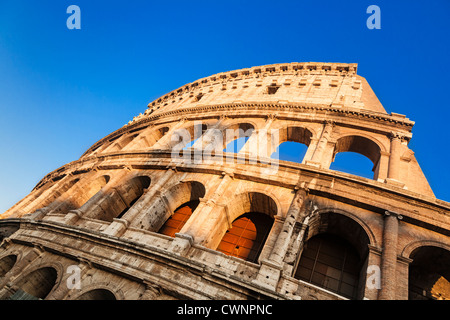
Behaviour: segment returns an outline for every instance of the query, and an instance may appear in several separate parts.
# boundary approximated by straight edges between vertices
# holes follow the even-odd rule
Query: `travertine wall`
[[[236,299],[259,298],[284,299],[346,299],[343,296],[294,277],[304,247],[313,236],[324,233],[332,233],[346,239],[357,252],[361,262],[356,299],[408,299],[408,266],[429,247],[440,248],[444,256],[443,264],[450,263],[450,205],[435,198],[408,144],[414,123],[402,115],[386,113],[365,79],[356,74],[357,64],[294,63],[257,67],[218,74],[184,86],[149,104],[148,109],[128,124],[97,142],[81,158],[47,174],[31,193],[1,216],[0,229],[3,240],[0,251],[0,297],[7,298],[24,291],[33,296],[48,299],[180,299]],[[270,216],[274,221],[256,264],[215,251],[234,220],[246,212],[256,212]],[[337,152],[358,152],[373,162],[374,179],[368,179],[329,169]],[[178,207],[191,200],[201,201],[175,238],[157,232]],[[309,146],[305,155],[298,163],[275,160],[271,155],[283,141],[295,141]],[[229,142],[243,136],[249,139],[238,153],[221,151]],[[80,288],[69,288],[70,266],[79,266],[81,278]],[[40,291],[33,291],[33,285],[43,282],[53,284]],[[376,275],[381,286],[366,285]],[[190,140],[195,140],[191,147],[181,149]]]

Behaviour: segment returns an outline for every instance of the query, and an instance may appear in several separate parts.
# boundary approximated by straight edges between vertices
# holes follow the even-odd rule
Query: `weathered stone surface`
[[[357,64],[319,63],[292,63],[263,66],[221,73],[195,81],[171,92],[149,104],[147,110],[123,127],[97,142],[78,159],[48,174],[26,197],[0,216],[0,298],[33,297],[44,299],[320,299],[397,299],[420,298],[449,299],[450,241],[450,204],[436,199],[408,143],[414,123],[402,115],[386,112],[365,79],[357,74]],[[359,258],[357,279],[352,282],[352,294],[345,294],[345,267],[340,271],[339,289],[334,289],[331,262],[325,262],[323,272],[317,266],[313,274],[323,280],[301,276],[307,268],[306,249],[310,240],[324,234],[336,235],[346,241],[348,250],[354,250]],[[242,215],[251,212],[271,217],[273,224],[262,240],[255,259],[243,258],[244,242],[237,242],[229,253],[218,251],[224,237]],[[337,152],[358,152],[373,161],[374,179],[369,179],[329,169]],[[279,161],[270,155],[283,141],[295,141],[309,146],[305,156],[299,163]],[[188,203],[193,210],[172,236],[159,232]],[[249,138],[238,152],[222,152],[229,142],[242,137]],[[190,147],[180,148],[180,141],[187,141],[196,140]],[[314,265],[323,263],[316,258]]]

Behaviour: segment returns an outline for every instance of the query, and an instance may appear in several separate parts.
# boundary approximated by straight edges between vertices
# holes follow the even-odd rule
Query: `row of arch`
[[[366,278],[365,271],[367,267],[368,244],[372,241],[371,237],[357,221],[347,216],[334,212],[327,211],[312,217],[304,244],[300,250],[292,275],[296,279],[315,285],[350,299],[362,299]],[[408,273],[408,296],[409,300],[450,299],[450,273],[448,268],[450,261],[450,248],[434,243],[423,242],[411,244],[405,253],[412,261],[409,266]],[[253,211],[243,214],[234,221],[230,232],[225,235],[217,250],[229,255],[242,259],[253,262],[257,259],[272,227],[273,221],[266,213]],[[46,299],[51,291],[61,282],[55,267],[44,265],[38,268],[32,268],[15,279],[13,284],[14,292],[9,292],[0,298],[17,300],[30,299]],[[115,288],[97,288],[93,285],[89,290],[77,295],[75,299],[88,300],[108,300],[125,298],[115,295]],[[9,253],[0,257],[0,283],[6,277],[18,261],[18,255]],[[180,208],[193,205],[189,203]]]
[[[82,179],[75,176],[63,182],[55,193],[60,196],[40,210],[46,214],[53,213],[68,217],[73,210],[81,212],[82,217],[111,223],[116,219],[126,219],[133,228],[154,232],[174,238],[177,233],[190,232],[189,223],[195,225],[195,214],[201,211],[202,201],[207,191],[203,183],[193,180],[171,183],[161,190],[157,196],[149,197],[147,193],[151,191],[153,186],[151,178],[138,172],[123,171],[112,176],[105,174],[96,173],[89,179]],[[292,267],[294,276],[299,279],[318,285],[350,298],[360,297],[364,275],[361,274],[367,259],[369,245],[374,245],[374,237],[366,226],[345,214],[323,213],[311,219],[308,223],[308,241],[303,249],[302,259],[296,260]],[[218,241],[214,242],[212,248],[227,255],[236,257],[250,262],[257,263],[268,238],[274,227],[274,219],[281,214],[279,204],[270,196],[260,192],[246,192],[234,197],[227,206],[227,212],[231,220],[228,228],[222,229],[213,224],[208,232],[217,234]],[[450,264],[447,258],[436,274],[442,274],[445,280],[439,280],[446,291],[449,278],[443,270]],[[431,257],[419,254],[418,261],[422,261],[419,268],[412,269],[412,275],[418,270],[425,270],[425,262]],[[421,271],[415,277],[417,283],[426,282],[421,275]],[[330,278],[330,274],[336,275]]]
[[[128,133],[116,136],[91,150],[89,154],[152,149],[160,149],[181,151],[190,148],[199,149],[207,149],[213,152],[247,153],[260,156],[301,163],[307,163],[312,160],[321,163],[322,168],[341,171],[377,180],[380,170],[380,159],[382,154],[387,154],[390,147],[364,132],[348,133],[335,139],[334,148],[331,154],[324,155],[324,141],[320,142],[325,133],[315,127],[306,125],[289,125],[275,129],[259,128],[255,122],[238,122],[224,125],[220,119],[217,123],[211,123],[193,122],[186,125],[180,124],[171,127],[164,125],[146,128],[135,129]],[[325,140],[325,145],[330,142]]]

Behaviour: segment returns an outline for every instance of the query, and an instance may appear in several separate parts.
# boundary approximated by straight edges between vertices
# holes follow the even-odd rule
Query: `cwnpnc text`
[[[201,315],[207,318],[213,313],[219,313],[225,315],[272,315],[272,305],[265,305],[243,304],[234,305],[232,304],[224,304],[219,308],[215,308],[207,306],[189,306],[186,304],[183,306],[178,307],[177,314],[182,315]]]

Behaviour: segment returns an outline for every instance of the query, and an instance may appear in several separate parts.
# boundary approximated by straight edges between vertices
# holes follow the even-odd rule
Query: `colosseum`
[[[404,115],[386,111],[364,77],[357,74],[357,64],[308,62],[267,65],[220,73],[187,84],[150,103],[144,112],[125,125],[94,144],[79,158],[46,175],[28,195],[0,216],[0,300],[253,300],[429,300],[450,299],[450,204],[436,198],[409,145],[414,122]],[[330,169],[336,155],[343,152],[357,153],[368,158],[373,165],[371,178]],[[279,159],[276,155],[279,146],[287,141],[306,146],[298,162]]]

